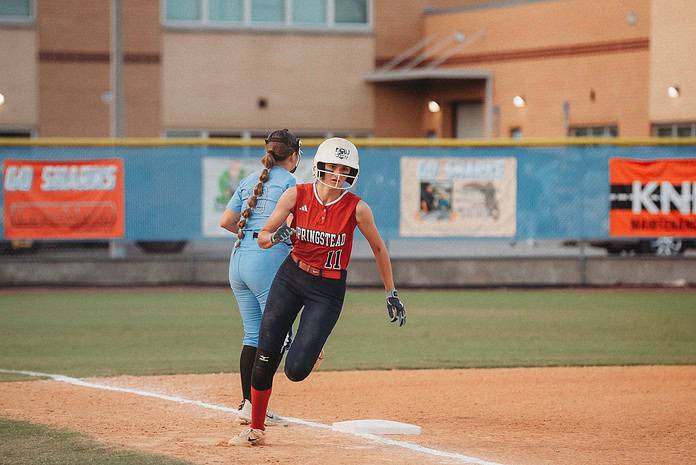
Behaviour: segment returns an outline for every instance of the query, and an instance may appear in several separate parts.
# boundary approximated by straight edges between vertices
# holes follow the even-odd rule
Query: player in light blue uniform
[[[265,154],[261,161],[265,169],[254,172],[242,180],[229,202],[220,220],[220,226],[239,235],[230,259],[229,281],[238,304],[244,328],[243,346],[240,357],[240,373],[243,397],[238,414],[243,425],[251,420],[251,375],[258,345],[260,325],[268,294],[276,272],[291,250],[289,242],[267,249],[261,249],[257,243],[257,235],[275,208],[277,201],[287,189],[296,185],[296,180],[293,174],[301,158],[300,141],[288,128],[271,132],[265,141]],[[267,415],[266,424],[273,424],[275,414],[271,412]]]

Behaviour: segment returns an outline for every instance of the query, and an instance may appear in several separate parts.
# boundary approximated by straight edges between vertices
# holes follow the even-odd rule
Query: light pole
[[[122,0],[112,0],[111,31],[111,90],[112,96],[111,119],[111,137],[115,138],[119,138],[123,137],[123,71],[122,28]]]
[[[111,110],[110,115],[110,137],[119,139],[123,137],[123,76],[122,23],[122,0],[112,0],[111,5],[111,40],[110,63]],[[126,254],[125,246],[122,240],[112,239],[109,243],[109,252],[111,258],[125,258]]]

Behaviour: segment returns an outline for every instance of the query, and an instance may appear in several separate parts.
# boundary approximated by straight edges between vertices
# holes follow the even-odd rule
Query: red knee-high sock
[[[252,386],[251,392],[252,402],[252,415],[251,428],[265,430],[265,420],[269,401],[271,394],[272,388],[265,390],[257,390]]]

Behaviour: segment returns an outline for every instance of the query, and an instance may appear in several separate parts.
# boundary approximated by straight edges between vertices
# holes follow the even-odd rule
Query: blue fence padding
[[[563,146],[549,147],[360,147],[361,173],[354,192],[364,198],[371,206],[379,229],[385,239],[399,239],[400,157],[513,157],[517,158],[517,223],[515,239],[600,239],[608,237],[609,182],[608,177],[608,161],[610,157],[646,159],[677,158],[696,158],[696,146]],[[260,147],[187,146],[165,145],[136,147],[124,146],[87,147],[9,146],[0,147],[0,162],[7,158],[45,160],[123,158],[125,167],[126,229],[125,238],[129,240],[194,240],[202,238],[202,161],[204,157],[231,157],[260,159]],[[303,163],[311,163],[316,147],[304,149]]]

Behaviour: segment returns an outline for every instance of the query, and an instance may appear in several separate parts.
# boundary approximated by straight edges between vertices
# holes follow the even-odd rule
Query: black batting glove
[[[271,235],[271,243],[274,245],[279,243],[284,242],[289,239],[291,235],[295,233],[295,229],[290,227],[286,224],[283,224],[280,228]]]
[[[405,308],[398,296],[396,289],[391,290],[386,299],[387,303],[387,311],[391,322],[399,321],[398,326],[400,327],[405,325],[406,321],[406,317]]]

